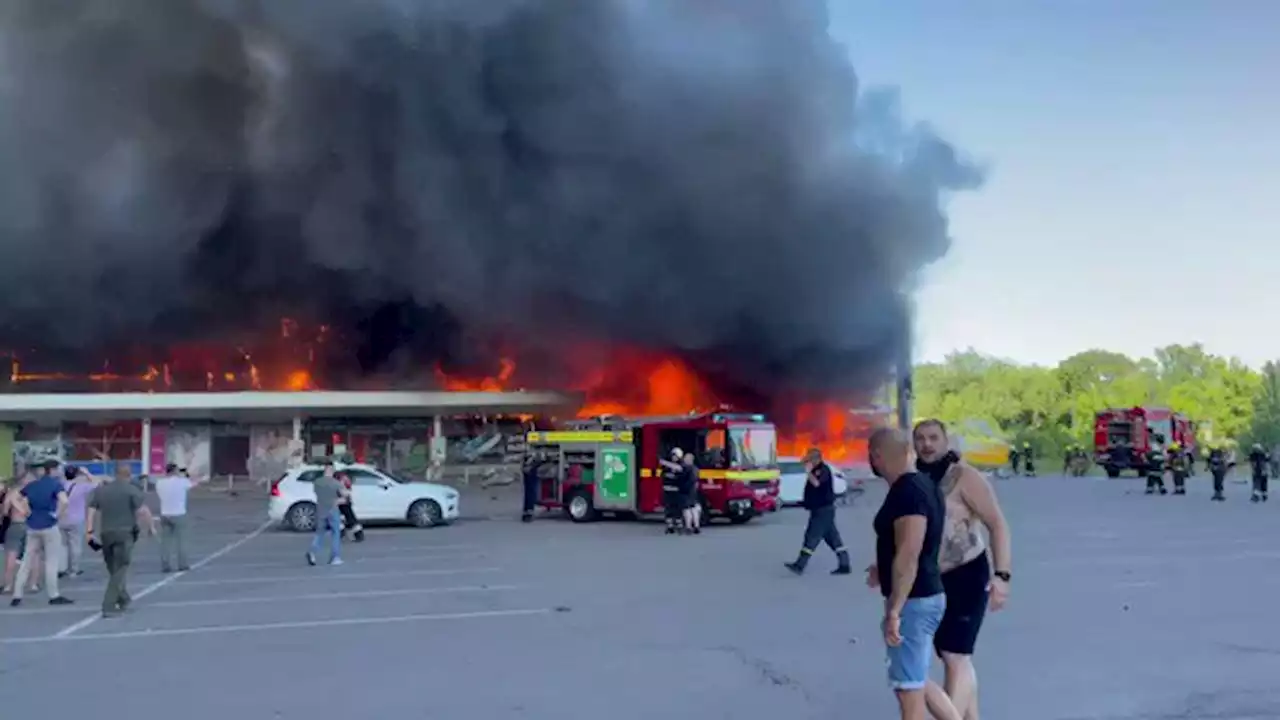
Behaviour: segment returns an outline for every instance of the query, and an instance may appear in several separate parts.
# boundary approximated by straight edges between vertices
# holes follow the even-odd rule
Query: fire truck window
[[[731,467],[737,469],[748,469],[771,468],[777,464],[776,431],[771,427],[736,427],[729,430],[731,457]]]
[[[660,458],[665,459],[670,459],[672,450],[677,447],[686,452],[698,452],[698,430],[665,430],[660,433]]]
[[[699,467],[707,469],[728,469],[728,457],[726,431],[722,429],[712,429],[706,431],[701,439],[701,445],[698,449],[697,462]]]

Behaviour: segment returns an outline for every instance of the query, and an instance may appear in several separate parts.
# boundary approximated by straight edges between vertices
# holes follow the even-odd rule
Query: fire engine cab
[[[725,518],[738,525],[778,507],[779,476],[776,428],[762,416],[724,412],[659,418],[626,418],[612,415],[569,423],[561,430],[528,432],[526,451],[539,470],[539,505],[562,510],[575,522],[589,522],[604,514],[647,516],[664,512],[660,458],[669,458],[674,447],[693,453],[698,467],[704,516]]]

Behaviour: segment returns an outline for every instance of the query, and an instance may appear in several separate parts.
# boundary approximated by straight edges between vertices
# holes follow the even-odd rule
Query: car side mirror
[[[394,484],[388,481],[384,480],[379,482],[379,486],[384,490],[389,490]]]

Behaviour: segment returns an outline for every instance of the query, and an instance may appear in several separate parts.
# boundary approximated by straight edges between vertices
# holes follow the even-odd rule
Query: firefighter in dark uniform
[[[1024,442],[1021,453],[1025,474],[1028,477],[1035,477],[1036,475],[1034,452],[1029,442]]]
[[[1208,468],[1212,476],[1214,493],[1212,497],[1212,501],[1225,501],[1224,491],[1226,475],[1229,469],[1229,463],[1225,452],[1220,447],[1216,446],[1210,449],[1207,460]]]
[[[682,463],[683,451],[679,448],[674,448],[671,452],[671,459],[661,459],[660,463],[662,467],[661,474],[663,485],[663,504],[666,523],[666,534],[670,535],[682,532],[683,512],[687,505],[688,493],[682,491],[686,472]]]
[[[1016,476],[1019,474],[1020,464],[1020,454],[1016,446],[1011,446],[1009,450],[1009,461],[1012,475]]]
[[[1076,447],[1074,444],[1067,447],[1064,451],[1062,473],[1065,475],[1073,475],[1074,465],[1077,455]]]
[[[1266,502],[1268,494],[1268,475],[1271,458],[1261,444],[1254,444],[1249,454],[1249,460],[1252,471],[1253,490],[1251,500],[1253,502]]]
[[[1164,482],[1164,477],[1167,462],[1166,455],[1162,447],[1163,437],[1157,436],[1153,441],[1144,458],[1147,478],[1146,494],[1153,494],[1158,490],[1163,495],[1168,492]]]
[[[1181,447],[1178,443],[1174,443],[1170,448],[1168,459],[1168,467],[1171,472],[1174,486],[1173,495],[1186,495],[1186,487],[1185,487],[1190,461],[1189,453]]]
[[[803,574],[808,562],[820,543],[824,542],[837,554],[838,566],[831,574],[846,575],[852,573],[849,555],[836,525],[834,481],[830,468],[823,460],[819,450],[813,447],[805,454],[804,463],[807,471],[803,499],[803,504],[809,514],[802,547],[796,560],[785,566],[796,575]]]
[[[527,453],[524,459],[522,470],[523,495],[522,514],[521,518],[524,523],[532,522],[537,505],[541,464],[538,457],[533,453]]]

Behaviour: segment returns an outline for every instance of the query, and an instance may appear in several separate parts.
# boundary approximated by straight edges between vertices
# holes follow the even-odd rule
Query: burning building
[[[142,464],[143,418],[51,417],[35,401],[59,392],[184,393],[467,390],[472,398],[519,390],[563,390],[583,399],[582,411],[679,411],[720,403],[770,413],[790,442],[848,449],[861,421],[847,410],[873,398],[910,330],[905,308],[918,271],[947,250],[946,196],[979,185],[982,174],[927,128],[903,122],[892,93],[860,88],[843,47],[831,36],[824,2],[629,0],[476,0],[467,3],[313,1],[303,10],[285,3],[120,0],[109,18],[95,14],[91,3],[16,0],[0,24],[0,310],[0,346],[11,348],[9,384],[0,405],[23,453],[43,442],[75,448]],[[294,444],[352,447],[352,431],[325,430],[300,393],[286,433]],[[31,438],[37,413],[48,422],[129,421],[128,427],[100,426]],[[183,395],[206,423],[228,419],[220,400]],[[163,402],[118,408],[168,423]],[[432,425],[441,408],[423,408],[420,420]],[[459,412],[491,412],[474,403]]]

